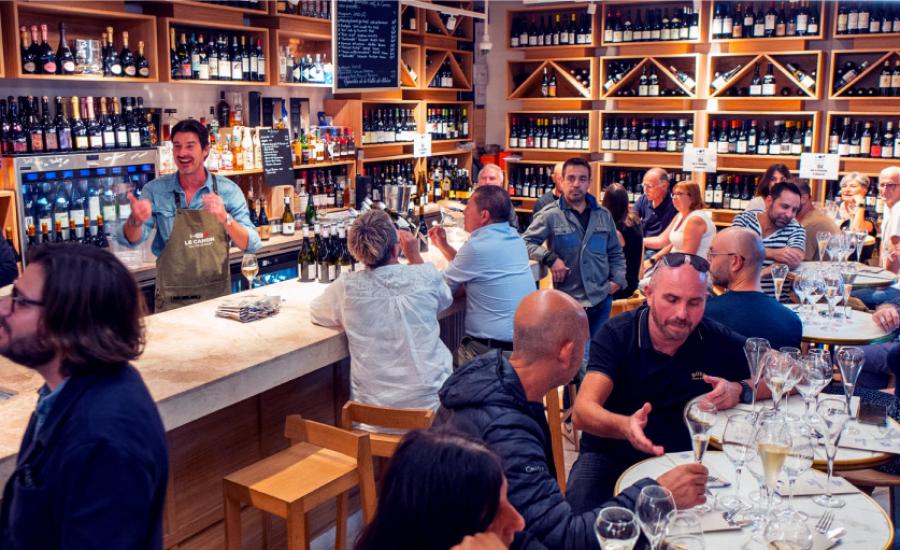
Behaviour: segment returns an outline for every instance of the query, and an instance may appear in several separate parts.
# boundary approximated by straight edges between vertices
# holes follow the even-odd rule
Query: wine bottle
[[[309,225],[303,225],[303,239],[298,256],[298,269],[299,281],[304,282],[314,282],[317,278],[317,271],[316,254],[310,241],[309,230]]]
[[[72,117],[70,122],[71,132],[75,150],[85,150],[89,149],[89,140],[86,127],[84,123],[81,119],[80,106],[80,102],[77,96],[71,97],[71,113]]]
[[[75,58],[68,44],[67,33],[66,27],[64,22],[59,22],[59,31],[60,39],[58,49],[56,54],[57,62],[57,68],[58,74],[65,75],[74,75],[76,66]]]
[[[287,236],[295,235],[295,219],[291,207],[291,197],[290,192],[286,192],[284,198],[284,211],[281,218],[282,233]]]
[[[28,30],[24,25],[20,29],[22,73],[27,74],[38,74],[38,57],[31,40]]]
[[[137,72],[137,76],[143,78],[148,78],[150,75],[150,67],[148,59],[144,56],[144,50],[145,46],[143,41],[138,41],[138,54],[135,61],[135,65]]]
[[[42,24],[40,27],[41,33],[41,43],[39,49],[39,63],[41,68],[41,72],[45,74],[57,74],[57,69],[56,56],[52,49],[47,41],[48,33],[48,29],[46,24]]]
[[[105,76],[121,77],[123,73],[121,61],[114,47],[114,36],[113,27],[107,27],[107,37],[108,41],[107,52],[103,62]]]
[[[119,54],[119,60],[121,67],[121,69],[125,77],[134,78],[137,74],[137,66],[135,57],[128,47],[128,32],[123,30],[122,34],[123,46],[121,51]]]

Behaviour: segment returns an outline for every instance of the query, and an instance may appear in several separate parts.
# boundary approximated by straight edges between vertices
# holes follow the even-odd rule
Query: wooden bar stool
[[[307,528],[306,513],[337,496],[339,518],[346,518],[346,494],[358,485],[364,522],[370,522],[375,510],[375,491],[370,440],[367,434],[351,432],[291,415],[286,418],[285,435],[292,443],[289,448],[226,476],[223,483],[225,513],[226,545],[229,550],[239,550],[241,546],[240,510],[243,503],[287,520],[288,550],[309,549],[309,533]],[[346,548],[346,521],[339,519],[336,524],[336,548]]]
[[[428,429],[433,421],[434,411],[427,409],[399,409],[365,404],[349,400],[342,409],[340,427],[346,430],[352,430],[354,422],[365,424],[370,426],[398,430]],[[402,437],[402,434],[383,433],[367,430],[359,433],[368,433],[371,444],[372,456],[389,458],[393,455]]]

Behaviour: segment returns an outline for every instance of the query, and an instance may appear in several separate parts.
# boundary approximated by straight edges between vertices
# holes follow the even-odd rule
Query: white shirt
[[[440,330],[437,315],[452,303],[452,295],[441,274],[430,264],[409,265],[391,264],[376,269],[344,273],[310,304],[311,320],[318,325],[343,327],[347,335],[351,360],[351,399],[368,404],[398,408],[436,409],[439,405],[437,392],[452,371],[452,356],[440,339]]]
[[[704,222],[706,227],[704,233],[701,238],[698,249],[695,254],[705,259],[708,252],[712,241],[716,233],[716,228],[712,220],[710,213],[704,210],[693,210],[682,220],[682,215],[680,212],[673,221],[673,228],[669,234],[669,239],[672,246],[672,252],[682,252],[684,245],[684,232],[688,222],[693,217],[700,217]]]
[[[881,252],[882,262],[886,263],[887,254],[892,248],[891,237],[900,237],[900,200],[891,207],[889,209],[886,204],[883,214],[883,220],[881,228]]]

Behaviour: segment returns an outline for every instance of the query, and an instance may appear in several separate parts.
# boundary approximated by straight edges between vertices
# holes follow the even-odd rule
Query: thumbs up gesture
[[[143,223],[151,217],[152,213],[152,203],[146,199],[137,199],[132,192],[128,192],[127,197],[131,205],[131,218],[135,221],[134,225],[138,225]]]

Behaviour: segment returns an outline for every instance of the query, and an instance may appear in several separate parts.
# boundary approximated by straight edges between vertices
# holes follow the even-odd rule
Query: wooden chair
[[[640,290],[636,290],[632,296],[628,298],[624,298],[613,301],[611,309],[610,318],[614,317],[619,314],[639,308],[646,302],[646,297],[642,294]]]
[[[347,493],[358,485],[364,522],[369,523],[375,511],[375,488],[369,435],[360,433],[354,433],[335,427],[304,419],[297,414],[286,417],[285,436],[292,442],[289,448],[226,476],[223,482],[225,512],[226,546],[229,550],[239,550],[241,546],[241,505],[246,504],[287,520],[287,546],[289,550],[309,549],[309,532],[307,528],[306,513],[337,496],[338,518],[347,518]],[[335,540],[337,548],[345,548],[347,541],[346,521],[337,520]]]
[[[556,477],[562,494],[565,494],[566,489],[565,458],[561,418],[562,414],[561,403],[559,388],[552,388],[545,396],[545,404],[550,432],[551,440],[551,446],[556,472]]]
[[[898,517],[897,500],[900,489],[900,476],[886,473],[873,469],[860,469],[840,472],[839,475],[857,487],[864,492],[870,495],[875,487],[887,487],[889,495],[889,510],[892,520]]]
[[[428,429],[433,421],[434,411],[426,409],[400,409],[370,405],[348,400],[342,409],[340,427],[346,430],[352,430],[354,421],[372,426],[398,430]],[[376,457],[392,457],[403,435],[366,431],[370,438],[372,455]]]

